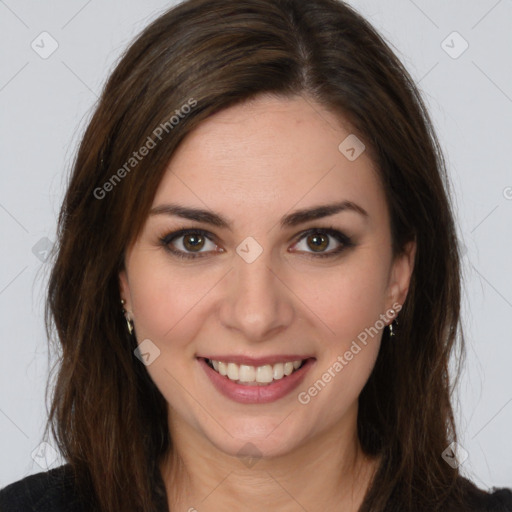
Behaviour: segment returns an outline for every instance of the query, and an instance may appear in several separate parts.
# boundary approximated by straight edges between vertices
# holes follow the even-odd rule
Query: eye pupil
[[[329,241],[327,236],[319,234],[313,234],[308,237],[308,243],[311,242],[315,245],[311,246],[311,247],[315,252],[319,252],[325,249],[326,249],[329,244]]]
[[[190,250],[201,249],[204,244],[204,238],[202,235],[190,234],[185,236],[184,237],[184,245],[187,250]]]

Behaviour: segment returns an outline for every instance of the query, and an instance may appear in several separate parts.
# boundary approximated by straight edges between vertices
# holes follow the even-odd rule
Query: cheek
[[[172,269],[165,258],[158,258],[142,252],[133,257],[131,262],[130,287],[137,337],[139,344],[147,339],[151,340],[159,350],[159,355],[146,368],[151,378],[169,404],[178,409],[188,422],[195,425],[199,423],[190,406],[188,393],[184,393],[184,385],[188,389],[194,387],[194,375],[185,361],[192,361],[194,354],[194,346],[189,342],[197,337],[203,323],[198,319],[202,314],[201,301],[207,292],[216,282],[211,276]]]
[[[199,327],[199,323],[189,321],[195,314],[198,306],[208,290],[214,286],[215,280],[212,276],[199,271],[195,273],[181,269],[176,270],[160,258],[146,258],[142,254],[133,259],[132,276],[130,287],[135,323],[139,340],[146,338],[157,340],[162,344],[171,338],[179,344],[179,340],[184,338],[181,334],[185,328]]]
[[[298,294],[310,311],[314,313],[323,326],[329,345],[335,345],[339,350],[366,329],[372,327],[379,319],[381,314],[385,313],[385,302],[387,287],[387,270],[385,258],[374,248],[368,247],[334,267],[313,273],[296,271],[294,278],[295,282],[295,289],[301,290]]]
[[[374,248],[368,247],[357,256],[334,268],[317,279],[301,279],[304,284],[304,297],[311,297],[307,304],[323,324],[317,369],[302,389],[309,397],[319,408],[321,404],[329,403],[330,407],[317,413],[325,415],[325,419],[338,416],[356,400],[370,375],[379,351],[382,332],[384,325],[381,315],[385,314],[385,302],[387,278],[386,258]]]
[[[298,399],[322,425],[329,425],[336,422],[350,410],[354,410],[358,398],[372,371],[379,352],[383,325],[380,315],[384,313],[381,298],[372,285],[377,284],[371,278],[358,280],[354,275],[348,278],[341,278],[337,283],[343,286],[336,287],[334,282],[330,280],[331,293],[324,295],[324,300],[316,303],[316,314],[326,319],[329,329],[325,329],[319,344],[319,357],[316,363],[315,372],[311,374],[299,391]]]

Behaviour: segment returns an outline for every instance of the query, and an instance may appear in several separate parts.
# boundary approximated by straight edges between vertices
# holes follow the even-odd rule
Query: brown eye
[[[328,236],[318,233],[316,233],[308,236],[306,242],[311,249],[316,252],[321,252],[325,250],[329,245],[329,240]]]
[[[203,236],[199,234],[190,234],[183,237],[183,244],[186,250],[192,251],[199,250],[204,246],[205,240]]]
[[[347,249],[355,247],[355,245],[351,238],[334,228],[313,228],[303,233],[300,239],[294,246],[294,252],[296,251],[315,258],[332,257],[339,255]]]
[[[213,252],[223,252],[218,250],[216,244],[212,241],[211,236],[208,232],[199,229],[184,229],[167,235],[160,239],[161,244],[171,253],[176,256],[186,258],[193,258],[202,257]]]

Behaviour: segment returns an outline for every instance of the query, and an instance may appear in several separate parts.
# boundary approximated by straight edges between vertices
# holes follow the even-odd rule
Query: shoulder
[[[508,488],[493,488],[489,491],[485,491],[479,488],[466,478],[461,478],[461,485],[468,512],[512,512],[512,489]]]
[[[0,512],[87,512],[75,491],[73,474],[70,466],[66,464],[47,471],[27,476],[7,486],[0,490]]]

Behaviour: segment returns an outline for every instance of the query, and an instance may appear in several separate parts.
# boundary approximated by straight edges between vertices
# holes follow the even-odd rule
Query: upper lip
[[[231,362],[240,365],[254,366],[256,367],[269,364],[271,365],[279,363],[291,362],[299,360],[300,361],[314,357],[309,355],[285,354],[283,355],[270,355],[268,356],[255,358],[241,355],[220,355],[198,356],[196,357],[212,360],[220,361],[228,363]]]

